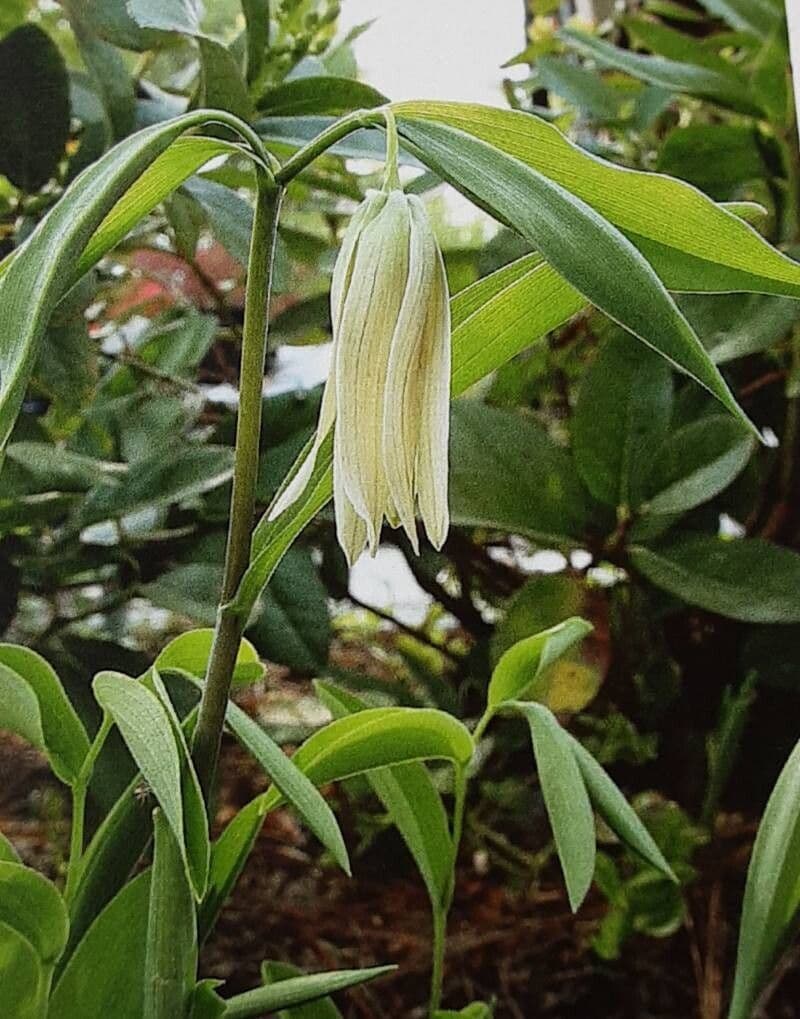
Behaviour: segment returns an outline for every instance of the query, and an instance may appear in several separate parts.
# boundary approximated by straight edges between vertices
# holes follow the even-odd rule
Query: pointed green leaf
[[[567,733],[569,743],[582,775],[591,801],[598,813],[625,845],[637,853],[648,863],[673,881],[677,880],[661,851],[644,825],[611,778],[577,739]]]
[[[336,971],[286,979],[270,986],[257,988],[227,1000],[225,1019],[247,1019],[283,1009],[312,1002],[333,993],[373,980],[394,970],[395,966],[383,966],[369,969]]]
[[[592,303],[707,388],[736,416],[747,421],[725,382],[651,265],[624,233],[578,195],[525,162],[463,130],[452,127],[447,113],[442,114],[443,123],[399,118],[400,131],[433,170],[505,224],[512,224],[570,283]],[[398,112],[408,109],[401,103]]]
[[[800,554],[758,538],[730,540],[699,534],[683,537],[652,549],[636,545],[631,550],[631,561],[636,568],[655,585],[686,602],[731,618],[754,623],[785,623],[800,622]]]
[[[141,683],[119,673],[107,671],[98,674],[93,681],[94,694],[102,708],[111,715],[143,776],[160,805],[179,845],[195,896],[201,898],[206,885],[208,856],[203,852],[202,841],[187,836],[184,814],[181,756],[167,711],[156,696]]]
[[[530,726],[538,775],[559,858],[564,875],[571,907],[574,913],[584,900],[593,879],[596,847],[594,818],[584,782],[567,736],[549,710],[542,705],[514,701],[512,706],[526,718]]]
[[[605,161],[582,150],[551,125],[529,114],[471,104],[425,101],[392,104],[403,133],[406,125],[426,125],[433,120],[484,141],[536,169],[539,173],[570,190],[627,234],[646,256],[669,289],[706,292],[740,290],[800,297],[800,265],[771,247],[755,230],[688,184],[659,174],[630,170]]]
[[[226,721],[239,741],[259,762],[284,798],[295,807],[300,815],[346,873],[351,873],[347,851],[337,822],[330,808],[315,786],[298,766],[296,760],[288,758],[259,725],[234,704],[229,704],[226,714]]]
[[[800,907],[800,743],[798,743],[786,763],[772,792],[761,822],[753,849],[743,903],[733,996],[728,1019],[749,1019],[755,1001],[792,930]]]
[[[691,423],[673,432],[666,441],[652,456],[652,465],[647,486],[646,512],[659,514],[682,513],[711,500],[729,486],[747,465],[755,446],[752,436],[728,416],[712,415]]]
[[[310,1004],[297,1006],[283,1010],[279,1014],[278,1019],[342,1019],[341,1013],[333,1002],[331,998],[327,997],[316,1000]],[[262,963],[261,970],[262,983],[267,986],[272,986],[284,980],[303,976],[302,970],[289,964],[270,961]]]
[[[579,473],[594,497],[610,507],[638,505],[643,479],[651,466],[653,451],[666,437],[672,412],[673,396],[672,375],[665,361],[624,333],[615,330],[604,342],[582,377],[572,424],[572,450]]]
[[[418,760],[366,772],[366,777],[400,832],[421,874],[434,908],[442,903],[450,882],[453,866],[453,848],[446,813],[440,796],[424,764]],[[317,681],[315,685],[317,694],[336,719],[366,710],[369,706],[354,695],[331,684]]]
[[[567,651],[591,632],[593,628],[591,624],[581,618],[573,617],[551,628],[517,642],[502,655],[493,671],[489,686],[487,699],[490,709],[497,709],[504,703],[525,698],[536,698],[537,684],[547,669]]]

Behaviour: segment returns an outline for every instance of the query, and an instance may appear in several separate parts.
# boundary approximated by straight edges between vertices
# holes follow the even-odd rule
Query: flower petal
[[[356,512],[346,493],[342,480],[341,447],[337,434],[334,434],[334,499],[337,539],[345,554],[348,565],[352,567],[366,547],[367,539],[367,526]]]
[[[383,454],[387,483],[400,520],[417,555],[418,539],[415,518],[415,476],[422,411],[423,384],[421,362],[424,334],[429,314],[429,300],[435,286],[438,267],[436,242],[423,205],[418,199],[411,198],[408,203],[411,216],[410,255],[408,280],[393,337],[387,374],[383,427]]]
[[[337,434],[341,444],[342,484],[357,513],[367,522],[370,545],[375,548],[388,496],[382,452],[383,412],[387,370],[393,332],[402,301],[408,272],[410,223],[407,198],[401,192],[391,192],[378,216],[363,231],[356,252],[355,261],[336,336]]]
[[[351,279],[358,243],[363,230],[382,210],[386,202],[387,194],[381,191],[370,191],[362,203],[353,215],[343,237],[341,246],[335,262],[330,291],[331,319],[333,326],[334,338],[337,332],[344,298]]]
[[[420,375],[422,382],[422,406],[417,465],[417,484],[419,508],[429,538],[434,547],[441,548],[446,538],[449,525],[448,496],[448,464],[451,338],[450,310],[447,283],[443,261],[438,246],[436,252],[437,271],[433,288],[428,300],[428,310],[420,362]]]

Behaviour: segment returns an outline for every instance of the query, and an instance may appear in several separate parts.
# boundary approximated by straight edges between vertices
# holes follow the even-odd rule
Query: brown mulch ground
[[[497,1000],[496,1019],[724,1019],[743,882],[754,825],[729,817],[699,860],[700,875],[689,895],[687,925],[670,940],[636,937],[626,944],[621,961],[610,963],[600,960],[588,944],[605,907],[595,892],[576,918],[569,913],[561,886],[554,878],[513,892],[496,872],[479,875],[468,858],[462,860],[450,928],[445,1004],[454,1009],[474,999]],[[424,1016],[430,960],[429,916],[424,892],[399,843],[387,842],[356,860],[352,881],[320,860],[317,848],[287,812],[278,812],[269,819],[236,890],[201,958],[203,975],[224,979],[228,993],[256,986],[262,959],[287,960],[308,970],[396,963],[399,970],[380,982],[339,997],[346,1019],[412,1019]],[[28,863],[52,874],[65,847],[67,828],[62,798],[42,759],[18,739],[0,738],[0,829],[11,838]],[[230,743],[224,752],[219,821],[223,825],[239,806],[264,787],[263,775]],[[755,1019],[793,1019],[800,1016],[800,952],[786,958]]]

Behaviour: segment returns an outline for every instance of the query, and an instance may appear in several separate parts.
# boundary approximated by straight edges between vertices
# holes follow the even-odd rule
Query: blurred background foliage
[[[687,884],[727,817],[756,817],[797,736],[800,690],[800,305],[782,298],[746,294],[681,297],[681,306],[767,442],[758,447],[712,398],[597,312],[584,313],[493,375],[452,407],[451,534],[441,553],[426,547],[418,560],[398,532],[388,532],[372,575],[389,579],[381,605],[365,599],[362,562],[351,578],[335,542],[332,514],[324,511],[284,560],[252,619],[247,633],[269,665],[263,722],[291,738],[318,722],[308,680],[327,675],[379,701],[442,707],[469,720],[479,710],[492,665],[512,642],[575,614],[593,621],[595,634],[549,673],[540,693],[630,791],[673,867]],[[99,665],[138,675],[170,635],[212,622],[220,577],[231,471],[244,271],[252,213],[252,170],[233,154],[208,164],[144,219],[62,303],[53,321],[0,475],[0,632],[37,649],[55,664],[81,710],[90,711],[89,682]],[[249,119],[281,157],[342,112],[385,101],[359,78],[351,43],[367,25],[341,35],[335,0],[221,0],[165,5],[152,0],[12,0],[0,8],[0,255],[22,242],[79,171],[129,132],[198,105],[222,107]],[[777,0],[646,0],[622,4],[591,24],[583,18],[598,8],[529,0],[522,51],[510,58],[505,93],[512,108],[552,120],[583,147],[619,164],[677,175],[721,202],[747,202],[754,227],[791,254],[800,240],[800,160],[782,6]],[[330,336],[327,292],[339,237],[359,199],[377,179],[380,140],[357,133],[293,181],[283,210],[266,387],[258,499],[263,510],[315,425]],[[544,866],[542,809],[532,792],[523,729],[510,726],[481,778],[465,834],[475,865],[523,886]],[[597,877],[608,907],[593,944],[602,958],[616,958],[632,932],[669,936],[685,922],[682,894],[632,858],[604,854]],[[526,252],[526,244],[507,228],[458,217],[438,180],[407,159],[407,187],[427,197],[440,236],[453,293]],[[383,837],[386,825],[362,786],[352,787],[364,849]]]

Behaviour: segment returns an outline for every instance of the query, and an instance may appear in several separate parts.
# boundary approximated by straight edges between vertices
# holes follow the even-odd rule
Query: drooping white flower
[[[418,545],[415,517],[418,510],[432,544],[440,548],[448,530],[447,479],[450,373],[450,317],[447,285],[442,258],[421,199],[393,187],[369,194],[351,221],[336,262],[331,291],[333,338],[332,366],[323,397],[317,433],[310,453],[269,513],[273,520],[300,496],[312,472],[318,451],[330,429],[334,429],[334,498],[338,538],[351,565],[368,544],[374,555],[384,517],[392,526],[402,525],[416,552]]]

